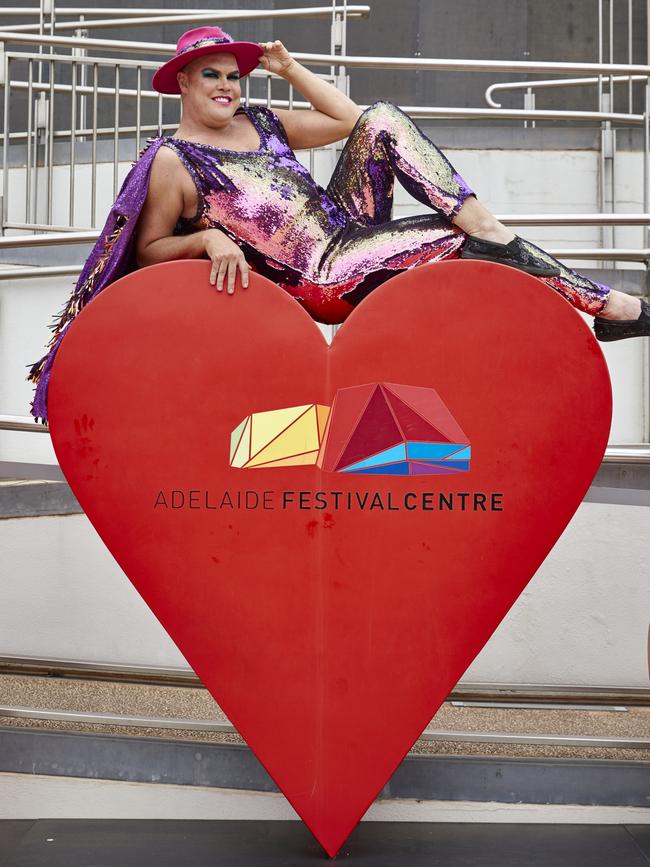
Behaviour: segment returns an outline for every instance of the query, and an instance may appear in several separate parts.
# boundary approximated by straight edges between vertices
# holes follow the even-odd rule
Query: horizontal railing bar
[[[545,214],[497,215],[497,220],[510,225],[551,225],[566,226],[601,225],[620,225],[637,226],[650,225],[650,214],[599,214]],[[38,225],[39,230],[47,229],[47,233],[41,234],[0,237],[0,249],[21,248],[84,243],[94,242],[99,236],[99,231],[90,229],[77,230],[73,227],[46,227]],[[30,224],[7,223],[5,228],[32,228]]]
[[[49,428],[47,425],[37,424],[34,419],[29,416],[19,416],[3,414],[0,417],[0,430],[15,431],[25,431],[41,433],[49,433]]]
[[[173,685],[204,689],[203,684],[191,669],[182,667],[146,666],[123,663],[104,663],[93,661],[14,656],[0,653],[0,674],[97,680],[104,680],[155,685]],[[592,686],[572,684],[510,683],[467,682],[456,684],[447,700],[493,699],[521,701],[523,696],[529,697],[536,696],[543,701],[556,700],[561,703],[566,702],[585,701],[601,703],[635,705],[639,703],[650,704],[650,689],[638,687],[616,687],[596,684]]]
[[[68,711],[10,706],[0,706],[0,716],[14,718],[112,726],[156,728],[237,734],[237,729],[228,720],[187,719],[163,717],[153,717],[95,712]],[[481,731],[436,730],[426,728],[417,740],[518,744],[558,745],[597,748],[650,749],[650,738],[611,736],[586,736],[531,734],[518,734],[502,732]]]
[[[196,719],[191,720],[162,717],[145,717],[132,715],[95,712],[81,712],[8,706],[0,706],[0,716],[25,719],[33,719],[117,726],[159,728],[219,732],[237,734],[237,729],[228,721]]]
[[[78,137],[96,135],[99,141],[104,136],[113,138],[115,134],[115,127],[98,127],[95,131],[91,128],[78,127],[74,134]],[[158,124],[145,125],[141,124],[139,130],[142,135],[148,132],[157,133],[159,126]],[[71,134],[71,130],[61,130],[53,132],[53,138],[68,140]],[[119,134],[124,135],[128,133],[136,133],[139,129],[135,126],[120,126],[118,129]],[[15,133],[10,135],[10,144],[12,139],[16,141],[26,140],[28,136],[27,132]],[[160,127],[163,131],[168,130],[174,130],[178,128],[178,123],[172,123],[164,124]],[[0,134],[0,142],[4,140],[4,135]],[[5,223],[5,228],[10,224]]]
[[[69,93],[73,90],[71,85],[61,84],[54,84],[53,88],[48,82],[34,82],[30,84],[24,81],[12,80],[9,86],[15,90],[31,90],[35,92],[48,92],[53,89],[57,93]],[[141,90],[126,88],[119,88],[117,92],[120,97],[157,99],[161,96],[158,92],[150,90]],[[94,88],[88,85],[76,85],[75,93],[91,95],[95,92],[99,95],[114,96],[116,91],[114,87],[101,87]],[[170,94],[166,96],[178,98],[178,95]],[[76,64],[76,58],[71,61]]]
[[[650,445],[646,444],[630,444],[628,445],[614,445],[608,446],[604,457],[603,462],[608,463],[650,463]]]
[[[0,236],[0,249],[17,249],[29,247],[36,247],[54,245],[62,245],[94,242],[99,236],[99,232],[95,230],[89,230],[85,231],[72,231],[59,234],[44,234],[13,236]],[[56,231],[52,228],[52,232]]]
[[[644,262],[650,261],[650,249],[633,250],[609,248],[596,248],[592,249],[577,249],[547,250],[555,258],[570,260],[578,259],[589,260],[633,261]],[[47,266],[17,266],[0,269],[0,280],[37,278],[76,275],[80,273],[82,265]]]
[[[47,82],[29,82],[18,80],[11,80],[10,87],[16,90],[30,90],[36,92],[42,92],[69,93],[73,90],[71,85],[59,84],[52,86]],[[159,99],[160,95],[157,91],[125,88],[119,88],[117,92],[120,97]],[[97,87],[96,89],[89,85],[76,85],[75,90],[77,94],[93,95],[95,91],[99,95],[114,96],[116,92],[115,87]],[[309,108],[311,104],[306,101],[299,102],[294,100],[293,107]],[[63,60],[68,63],[78,65],[76,58],[63,57]],[[268,77],[269,73],[265,71],[255,72],[257,77]],[[273,100],[273,104],[279,105],[283,103],[288,106],[288,100]],[[166,94],[164,98],[179,99],[178,94]],[[135,68],[144,66],[133,61],[130,66]],[[258,99],[248,101],[252,104],[266,102]],[[94,66],[98,61],[94,59],[88,66]],[[37,61],[38,55],[34,55],[31,59]],[[159,64],[155,63],[151,68],[158,68]],[[333,76],[318,76],[327,79]],[[48,63],[53,59],[47,55]],[[124,67],[123,63],[119,61],[119,66]]]
[[[333,66],[343,65],[347,67],[475,72],[496,71],[523,73],[545,72],[551,74],[569,73],[591,75],[598,74],[607,75],[622,74],[650,76],[650,65],[628,64],[538,62],[530,61],[509,61],[465,59],[433,59],[402,57],[383,57],[304,53],[297,52],[292,54],[298,61],[316,65]],[[77,47],[88,49],[95,48],[105,50],[114,49],[128,53],[157,54],[168,56],[175,54],[176,46],[172,44],[52,36],[15,33],[10,30],[2,30],[0,34],[0,42]]]
[[[92,66],[96,64],[108,67],[118,64],[124,68],[138,68],[156,70],[162,65],[162,61],[150,60],[137,60],[126,58],[115,58],[84,55],[78,56],[63,54],[47,54],[47,60],[69,65],[76,64]],[[11,51],[5,53],[9,59],[25,62],[32,60],[43,60],[43,55],[36,52],[29,52]],[[268,71],[255,69],[249,74],[258,75],[268,75]],[[16,86],[19,82],[12,81],[10,86]],[[23,88],[27,82],[20,82]],[[39,82],[33,82],[34,88]],[[165,98],[173,96],[165,94]]]
[[[87,227],[75,226],[71,227],[67,226],[50,225],[35,223],[24,223],[8,221],[3,228],[8,229],[32,232],[57,233],[74,234],[74,233],[83,234],[89,232],[93,232],[96,238],[99,234],[98,230]],[[7,238],[39,237],[32,235],[25,236],[0,236],[0,244]],[[61,237],[60,243],[67,243]]]
[[[404,111],[415,119],[470,119],[474,118],[485,119],[551,120],[556,121],[574,120],[579,122],[608,121],[634,126],[641,125],[644,116],[638,115],[622,115],[617,113],[579,112],[551,112],[539,110],[471,109],[459,109],[456,115],[449,114],[455,109],[428,107],[404,107]],[[99,128],[95,131],[97,135],[114,135],[115,127]],[[71,130],[60,130],[53,133],[54,138],[66,139],[70,137]],[[274,99],[270,108],[289,107],[289,100],[278,100]],[[28,132],[10,133],[10,140],[25,140]],[[77,128],[75,136],[91,135],[94,130],[85,128]],[[120,126],[118,131],[122,134],[135,131],[135,126]],[[264,99],[250,99],[248,105],[268,105]],[[158,125],[140,126],[141,132],[158,130]],[[291,108],[302,107],[307,108],[309,104],[294,100]],[[178,124],[164,124],[163,129],[176,129]],[[0,133],[0,141],[4,140],[4,135]],[[164,98],[175,98],[171,95]],[[359,106],[362,110],[365,106]]]
[[[139,17],[121,15],[116,18],[99,18],[92,20],[55,21],[54,26],[55,31],[73,30],[83,28],[87,30],[92,29],[145,26],[175,23],[185,23],[204,22],[206,18],[206,10],[187,11],[179,10],[174,12],[170,11],[159,14],[144,15]],[[312,7],[314,8],[283,9],[233,10],[229,11],[219,10],[219,21],[256,21],[260,19],[297,19],[302,20],[324,18],[332,18],[332,7]],[[13,32],[38,32],[40,24],[30,24],[12,25]],[[351,12],[348,6],[347,11],[348,17],[359,18],[367,18],[369,14],[369,7],[361,7],[364,11]]]
[[[456,119],[486,119],[573,121],[585,122],[598,121],[607,121],[632,125],[642,125],[645,120],[644,114],[592,111],[548,110],[536,109],[464,108],[441,106],[401,106],[402,110],[412,118],[427,119],[443,118]],[[118,58],[103,58],[52,56],[48,55],[48,62],[52,60],[61,62],[91,65],[97,63],[112,64],[135,67],[140,66],[153,69],[157,68],[162,64],[153,62],[145,63],[123,61]],[[16,80],[11,82],[11,86],[24,90],[69,92],[72,86],[63,84],[31,83]],[[119,89],[119,94],[132,98],[137,97],[138,92],[130,89]],[[104,95],[115,95],[115,88],[100,87],[97,92]],[[152,99],[159,99],[159,93],[152,91],[142,91],[141,96]],[[93,94],[93,88],[87,86],[76,86],[77,93]],[[288,100],[272,100],[271,107],[289,106]],[[264,70],[254,70],[252,74],[261,77],[268,77],[269,73]],[[25,59],[42,60],[42,55],[25,55]],[[300,103],[293,102],[292,107],[309,107],[308,102]],[[22,54],[11,52],[9,57],[22,59]],[[267,103],[262,100],[249,100],[250,104]],[[362,110],[368,106],[359,105]]]
[[[492,98],[492,94],[497,91],[538,89],[582,86],[588,84],[597,84],[603,80],[602,76],[596,77],[569,79],[555,79],[496,83],[488,87],[485,92],[485,98],[488,105],[495,108],[500,108],[502,104],[495,102]],[[622,76],[608,76],[608,81],[616,83],[635,81],[647,81],[648,77],[644,75],[626,75]]]
[[[109,67],[119,65],[124,68],[157,70],[164,62],[159,61],[140,59],[134,60],[126,58],[112,58],[83,55],[47,54],[47,62],[53,62],[71,65],[83,65],[92,66],[97,65]],[[30,60],[43,62],[43,54],[36,52],[28,52],[8,51],[5,56],[10,60],[26,62]],[[255,68],[248,74],[254,77],[265,78],[275,75],[262,68]],[[9,86],[24,89],[29,88],[29,82],[18,80],[12,80]],[[32,82],[32,89],[40,88],[49,90],[51,85],[47,82]],[[62,92],[70,92],[72,85],[54,84],[54,88],[60,88]],[[115,88],[97,88],[97,92],[101,92],[111,95],[115,94]],[[333,81],[336,76],[326,73],[318,73],[319,78]],[[117,91],[122,94],[137,94],[137,91],[121,88]],[[164,94],[165,98],[178,99],[178,94]],[[140,93],[155,94],[157,99],[161,95],[154,91],[140,91]],[[94,88],[86,85],[86,92],[93,92]],[[267,101],[257,99],[250,103]],[[81,84],[75,89],[80,93]],[[286,103],[286,100],[272,102],[281,102]]]
[[[496,732],[475,732],[431,730],[427,729],[420,735],[419,740],[428,741],[448,741],[468,743],[491,743],[581,747],[600,748],[633,749],[650,749],[650,738],[640,738],[612,736],[608,737],[600,736],[574,736],[519,734]]]
[[[592,213],[588,214],[510,214],[498,215],[497,219],[501,222],[512,225],[553,225],[562,226],[575,225],[579,226],[588,225],[645,225],[650,224],[650,213]]]
[[[0,280],[17,279],[28,279],[36,277],[51,277],[77,275],[81,272],[82,266],[78,265],[47,266],[43,267],[33,266],[19,266],[0,269]]]
[[[623,114],[619,112],[595,111],[568,111],[562,110],[487,108],[452,108],[448,106],[424,106],[410,105],[399,107],[411,117],[423,120],[429,119],[492,120],[498,119],[507,120],[521,120],[578,121],[586,123],[593,121],[608,121],[633,126],[641,126],[644,122],[644,114]],[[272,100],[271,108],[288,107],[288,100]],[[266,101],[251,99],[249,105],[266,105]],[[54,134],[58,138],[69,136],[71,132],[67,131]],[[77,129],[75,135],[90,134],[85,130]],[[109,128],[96,131],[105,134],[111,132]],[[41,85],[41,89],[50,90],[49,86]],[[107,94],[116,92],[107,87]],[[299,104],[294,101],[291,106],[295,108]],[[360,105],[359,109],[363,110],[368,106]],[[37,90],[38,86],[34,84],[32,89]],[[86,92],[91,92],[91,88],[86,88]],[[302,103],[306,109],[308,103]],[[84,89],[77,87],[77,92]],[[143,93],[152,94],[151,90]],[[129,96],[135,95],[130,91]],[[5,136],[0,136],[0,141]]]
[[[619,445],[615,444],[608,446],[602,462],[623,463],[650,463],[650,445],[643,443]],[[49,432],[49,426],[35,423],[33,418],[29,416],[20,416],[0,414],[0,430],[7,430],[33,432]]]
[[[402,110],[411,117],[425,119],[429,118],[470,119],[502,119],[521,120],[578,121],[583,122],[608,120],[633,125],[643,125],[645,115],[590,111],[551,110],[535,109],[503,109],[481,108],[433,107],[409,106],[401,106]]]
[[[552,249],[548,251],[554,258],[571,260],[574,259],[615,260],[620,261],[634,261],[645,262],[650,260],[650,249],[646,248],[638,249],[604,248],[586,249],[566,249]]]
[[[448,702],[454,707],[487,708],[497,709],[502,708],[528,710],[558,710],[558,704],[554,702],[530,702],[495,700],[452,700]],[[623,705],[574,704],[561,704],[562,710],[610,712],[619,713],[628,712],[628,707]]]
[[[92,16],[99,17],[120,15],[124,17],[137,17],[148,14],[157,15],[175,15],[200,14],[204,16],[209,12],[205,9],[188,9],[176,10],[160,8],[131,7],[127,8],[113,7],[66,7],[56,6],[56,17],[65,16]],[[39,17],[41,11],[39,7],[2,7],[0,11],[0,16],[13,17],[20,16],[25,17],[30,16]],[[360,5],[353,6],[347,5],[347,15],[369,14],[370,6]],[[313,7],[313,9],[323,10],[320,14],[325,17],[331,17],[332,9],[331,7]],[[259,17],[268,17],[274,10],[261,9],[256,11]],[[219,17],[241,11],[233,9],[219,9]],[[312,12],[312,6],[301,11]]]

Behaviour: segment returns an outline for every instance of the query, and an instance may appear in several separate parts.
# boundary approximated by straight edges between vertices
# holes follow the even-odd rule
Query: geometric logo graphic
[[[368,475],[447,475],[467,472],[470,468],[471,449],[468,439],[435,390],[431,388],[384,383],[370,383],[337,390],[331,410],[327,406],[312,404],[250,414],[231,434],[230,465],[239,468],[270,467],[316,464],[326,471]]]
[[[329,413],[329,407],[315,404],[309,404],[280,409],[253,413],[243,420],[231,434],[230,455],[230,465],[239,468],[289,466],[315,464],[319,451]]]
[[[338,390],[335,396],[324,441],[317,464],[326,471],[371,475],[445,475],[466,472],[470,469],[470,445],[468,439],[436,391],[432,388],[384,383],[371,383]]]

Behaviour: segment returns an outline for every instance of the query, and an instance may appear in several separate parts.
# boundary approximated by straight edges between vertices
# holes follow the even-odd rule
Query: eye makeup
[[[210,68],[202,69],[201,75],[204,77],[219,77],[219,72],[216,70]],[[239,72],[236,70],[228,74],[227,78],[233,80],[239,80],[240,76]]]

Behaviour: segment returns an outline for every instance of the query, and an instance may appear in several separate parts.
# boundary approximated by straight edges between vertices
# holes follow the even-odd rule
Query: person
[[[595,336],[606,341],[650,334],[650,304],[579,275],[497,221],[441,151],[396,104],[380,99],[363,111],[351,99],[298,63],[279,40],[265,43],[237,42],[217,26],[190,29],[178,39],[176,54],[158,69],[151,84],[159,93],[180,93],[183,117],[174,135],[151,138],[127,178],[68,302],[55,321],[49,352],[31,367],[28,378],[37,385],[31,411],[37,420],[47,421],[47,386],[55,352],[75,315],[107,285],[132,269],[175,259],[208,257],[211,261],[210,282],[220,292],[233,295],[238,274],[243,288],[247,288],[250,269],[265,275],[289,292],[318,322],[339,323],[378,285],[405,269],[451,258],[471,258],[498,262],[533,274],[580,310],[595,316]],[[284,78],[312,104],[314,110],[292,110],[242,105],[240,81],[258,65]],[[348,137],[326,189],[318,185],[293,151],[323,146]],[[394,180],[398,180],[415,199],[431,208],[431,213],[392,219]]]

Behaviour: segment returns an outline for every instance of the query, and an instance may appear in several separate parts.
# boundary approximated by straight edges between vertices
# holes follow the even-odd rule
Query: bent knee
[[[394,116],[397,114],[403,114],[400,108],[394,103],[388,100],[380,99],[369,105],[362,114],[368,116]]]

